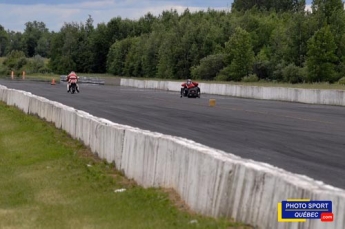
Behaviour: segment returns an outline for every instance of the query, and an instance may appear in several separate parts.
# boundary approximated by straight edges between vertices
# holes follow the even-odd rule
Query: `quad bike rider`
[[[199,97],[200,99],[200,89],[197,82],[194,82],[190,79],[189,78],[186,82],[186,83],[181,84],[181,88],[180,97],[182,98],[183,96],[194,97]],[[195,93],[191,93],[189,92],[194,92],[195,90]]]
[[[78,82],[78,78],[79,78],[75,72],[73,70],[67,77],[66,81],[68,82],[67,85],[67,92],[70,92],[72,82],[73,83],[77,84],[76,85],[76,89],[79,94],[79,86],[77,82]]]

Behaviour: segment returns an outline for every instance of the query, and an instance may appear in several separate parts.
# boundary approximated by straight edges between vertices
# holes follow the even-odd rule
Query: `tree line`
[[[25,63],[23,57],[50,58],[48,67],[37,68],[63,75],[72,70],[84,73],[109,73],[119,76],[144,77],[172,79],[183,79],[190,78],[202,80],[247,81],[265,80],[294,83],[305,82],[336,82],[345,75],[345,14],[342,0],[314,0],[310,11],[305,11],[305,0],[234,0],[231,10],[218,11],[211,9],[205,11],[191,12],[187,9],[179,15],[176,10],[163,11],[158,17],[148,13],[137,20],[123,19],[119,17],[113,18],[107,23],[101,23],[94,27],[91,15],[85,22],[78,23],[74,22],[64,24],[59,32],[49,32],[43,22],[28,22],[23,33],[6,30],[0,25],[0,56],[12,57],[19,56],[18,62],[12,61],[11,67],[22,67]]]

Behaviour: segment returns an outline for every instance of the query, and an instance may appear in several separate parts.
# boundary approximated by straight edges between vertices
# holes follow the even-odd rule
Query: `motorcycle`
[[[77,88],[77,87],[76,83],[71,83],[70,86],[69,91],[70,89],[71,94],[74,94],[76,92]]]

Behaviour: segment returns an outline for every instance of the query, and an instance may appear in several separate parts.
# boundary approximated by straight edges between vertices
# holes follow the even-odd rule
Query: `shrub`
[[[254,63],[253,68],[253,73],[260,79],[264,79],[269,78],[272,74],[271,63],[268,61],[258,61]]]
[[[38,71],[39,73],[43,73],[43,74],[47,73],[51,73],[51,69],[46,66],[41,67]]]
[[[24,52],[15,50],[14,50],[10,53],[9,53],[3,63],[6,66],[10,69],[17,68],[19,67],[17,66],[25,62],[26,60],[24,62],[25,56]],[[19,60],[21,61],[19,64]]]
[[[8,75],[8,68],[5,66],[1,64],[0,65],[0,76],[3,76]]]
[[[339,79],[338,83],[342,85],[345,85],[345,77],[341,77],[343,78]]]
[[[210,55],[200,60],[200,65],[192,67],[191,69],[191,73],[192,77],[196,79],[213,80],[216,76],[219,71],[225,67],[225,61],[226,55],[222,54],[218,54],[214,55]]]
[[[25,57],[21,57],[21,58],[17,60],[15,68],[17,69],[21,69],[28,63],[26,58]]]
[[[258,76],[255,74],[251,74],[248,76],[243,77],[241,81],[244,82],[258,82],[259,80]]]
[[[283,69],[282,68],[282,73],[284,81],[288,82],[293,84],[298,83],[304,82],[306,78],[305,69],[298,67],[293,64],[290,64]]]
[[[228,81],[230,78],[230,71],[231,71],[229,66],[227,67],[226,67],[221,70],[220,71],[215,78],[215,80],[220,81]]]
[[[39,72],[39,69],[43,68],[45,64],[44,65],[44,60],[41,56],[37,55],[35,55],[30,61],[27,67],[29,68],[32,73],[36,73]]]

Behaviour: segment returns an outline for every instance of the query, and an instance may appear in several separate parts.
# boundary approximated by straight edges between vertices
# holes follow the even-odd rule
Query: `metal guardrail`
[[[94,77],[90,76],[91,77],[81,76],[77,76],[79,77],[78,79],[78,83],[96,84],[98,84],[104,85],[105,83],[103,79],[102,81],[102,79],[98,77]],[[60,82],[66,82],[66,80],[67,76],[65,75],[60,75]]]

